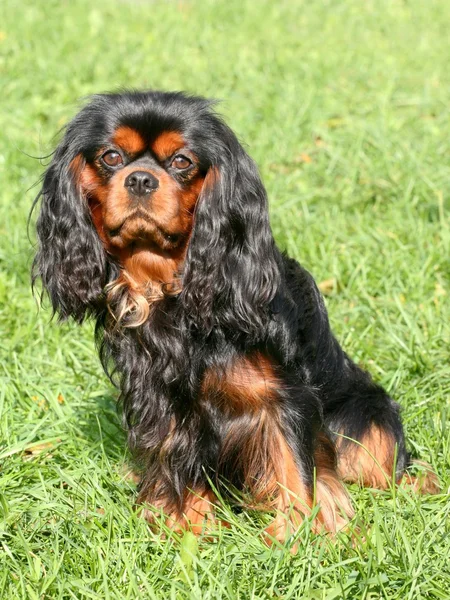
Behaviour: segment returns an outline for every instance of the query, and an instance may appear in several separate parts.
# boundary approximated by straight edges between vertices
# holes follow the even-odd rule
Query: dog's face
[[[158,95],[141,95],[101,96],[102,115],[92,111],[92,105],[87,106],[69,127],[70,133],[80,144],[79,150],[70,163],[70,171],[76,186],[88,210],[92,222],[105,251],[122,269],[121,281],[126,281],[134,290],[145,295],[151,287],[152,297],[159,296],[162,284],[174,286],[184,261],[194,221],[194,213],[206,174],[211,165],[210,154],[211,141],[208,137],[208,114],[201,114],[207,103],[191,107],[185,102],[183,118],[180,104],[185,100],[175,95],[167,96],[165,104]],[[74,127],[76,119],[84,121]]]
[[[195,152],[192,142],[177,130],[155,130],[144,123],[132,127],[119,122],[110,134],[98,140],[95,148],[90,148],[88,153],[78,155],[71,165],[88,202],[94,225],[108,252],[120,256],[139,249],[169,255],[177,253],[177,249],[184,248],[191,232],[195,206],[204,181],[205,173]]]
[[[100,314],[108,303],[110,312],[128,315],[128,324],[142,324],[149,314],[148,307],[167,293],[182,294],[181,302],[187,315],[208,329],[223,318],[233,326],[256,327],[261,312],[273,296],[277,281],[277,268],[274,263],[273,242],[268,219],[266,195],[255,166],[226,124],[213,112],[209,101],[179,93],[148,92],[96,95],[68,125],[45,176],[41,194],[42,204],[37,226],[39,247],[34,266],[34,277],[40,277],[50,296],[54,309],[64,318],[71,316],[80,321],[89,313]]]

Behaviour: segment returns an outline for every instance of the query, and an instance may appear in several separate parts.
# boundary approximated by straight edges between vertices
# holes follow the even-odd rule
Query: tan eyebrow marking
[[[136,154],[143,151],[146,147],[145,141],[139,132],[130,127],[126,126],[120,126],[116,131],[112,139],[114,143],[121,148],[126,152],[130,154]]]
[[[151,145],[152,150],[160,160],[165,159],[169,157],[177,150],[185,145],[185,142],[182,136],[178,132],[172,131],[167,131],[162,133],[155,139]]]

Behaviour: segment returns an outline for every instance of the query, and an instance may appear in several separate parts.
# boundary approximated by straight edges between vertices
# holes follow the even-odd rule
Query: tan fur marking
[[[150,285],[155,284],[156,287],[167,286],[166,292],[170,292],[179,291],[179,286],[176,282],[177,273],[180,263],[184,258],[184,251],[174,252],[172,256],[165,256],[161,254],[144,249],[132,253],[121,256],[124,270],[132,280],[136,283],[138,287],[144,290]],[[171,288],[170,285],[175,286],[176,290]]]
[[[184,259],[185,250],[183,246],[170,256],[166,256],[143,248],[135,252],[131,253],[125,250],[119,253],[119,259],[124,269],[118,279],[108,286],[107,291],[108,305],[116,304],[117,299],[121,297],[120,306],[115,310],[114,317],[119,325],[125,319],[124,324],[128,327],[137,327],[143,324],[149,316],[152,303],[168,295],[178,294],[181,290],[181,283],[177,275],[181,263]],[[123,295],[124,287],[129,292]]]
[[[279,493],[278,482],[281,472],[278,442],[279,438],[278,428],[273,418],[265,409],[252,413],[233,420],[223,442],[220,461],[232,474],[234,471],[242,473],[243,486],[250,496],[250,504],[255,508],[269,508],[273,506]]]
[[[339,478],[336,469],[337,464],[335,448],[333,444],[325,434],[319,434],[316,445],[314,456],[316,471],[316,496],[315,501],[320,507],[320,511],[318,515],[318,519],[323,525],[326,530],[333,532],[339,531],[345,527],[354,514],[353,508],[348,494],[342,482]]]
[[[417,460],[413,460],[412,464],[421,468],[421,472],[416,475],[412,475],[406,472],[403,475],[400,483],[410,486],[412,490],[420,494],[438,494],[441,490],[439,480],[436,474],[430,465],[424,461]]]
[[[83,158],[81,154],[79,154],[75,156],[75,158],[71,161],[70,165],[70,169],[75,177],[75,181],[79,182],[80,175],[83,168],[83,164],[84,162]]]
[[[337,439],[338,462],[338,473],[342,479],[348,482],[357,483],[367,487],[386,489],[391,485],[394,467],[395,447],[395,440],[393,436],[378,426],[372,425],[370,429],[362,438],[359,445],[354,442],[343,443],[342,437]]]
[[[315,498],[313,492],[305,482],[294,454],[283,434],[280,407],[276,399],[281,383],[276,374],[276,368],[268,357],[257,351],[251,356],[239,359],[226,369],[206,372],[201,391],[210,402],[218,404],[222,410],[229,412],[232,418],[222,446],[221,462],[232,473],[241,473],[242,483],[249,496],[248,506],[257,509],[276,511],[276,517],[266,530],[269,537],[283,542],[299,527],[305,515],[310,515],[315,502],[320,507],[314,529],[318,531],[323,529],[333,533],[345,527],[353,513],[349,498],[336,472],[336,460],[334,446],[326,436],[319,436],[314,456],[316,467],[316,479]]]
[[[217,498],[211,490],[188,491],[181,510],[174,509],[171,505],[166,503],[163,499],[159,499],[155,502],[149,501],[149,502],[155,510],[148,508],[144,508],[141,514],[151,525],[155,523],[155,518],[158,510],[162,511],[166,516],[165,521],[166,526],[176,532],[180,533],[186,530],[191,530],[195,535],[199,535],[207,529],[213,527],[217,522],[214,512],[214,506],[217,502]],[[144,503],[146,499],[140,499],[139,502]]]
[[[283,543],[302,523],[304,516],[309,516],[314,505],[319,505],[319,511],[312,530],[316,532],[325,531],[333,534],[345,528],[354,513],[349,497],[335,470],[335,458],[333,444],[324,436],[319,436],[318,442],[314,455],[316,469],[315,498],[312,493],[304,483],[291,450],[280,433],[279,439],[276,470],[280,492],[274,506],[277,512],[275,519],[266,530],[269,537],[274,538]],[[291,550],[295,552],[297,548],[296,544]]]
[[[87,200],[93,223],[99,236],[106,248],[108,244],[108,240],[103,226],[102,203],[106,198],[108,194],[108,188],[102,184],[96,170],[92,165],[86,164],[82,156],[78,155],[71,161],[70,168],[74,175],[76,184],[80,186],[82,194]]]
[[[91,164],[86,164],[82,170],[80,174],[80,182],[83,189],[85,193],[90,193],[98,190],[99,186],[102,186],[101,181],[95,168]]]
[[[91,165],[86,163],[81,155],[77,155],[70,163],[70,169],[73,173],[76,185],[80,186],[84,195],[88,197],[93,192],[103,188],[100,178],[95,168]]]
[[[241,357],[230,366],[222,371],[217,369],[212,369],[205,374],[202,386],[202,393],[214,398],[223,408],[228,409],[235,413],[241,413],[247,410],[256,410],[275,397],[276,392],[280,385],[275,373],[274,367],[268,358],[257,352],[248,357]]]
[[[273,508],[276,512],[275,518],[265,530],[269,545],[275,539],[283,543],[296,531],[301,524],[305,516],[310,515],[313,502],[312,493],[303,482],[297,465],[292,452],[282,435],[278,433],[275,444],[275,451],[272,457],[276,490],[271,503]]]
[[[146,147],[145,141],[140,133],[128,126],[121,126],[116,131],[112,139],[112,142],[129,154],[137,154],[144,151]]]
[[[214,505],[217,499],[212,491],[203,491],[199,492],[189,492],[184,504],[181,515],[178,513],[174,513],[168,517],[167,525],[171,528],[179,531],[189,527],[195,534],[200,534],[206,525],[213,525],[215,522],[214,509]]]
[[[245,493],[244,502],[249,509],[276,511],[276,517],[266,530],[267,536],[266,540],[270,545],[274,538],[283,542],[297,529],[306,514],[310,514],[313,501],[312,494],[303,480],[293,454],[280,429],[278,412],[263,409],[233,420],[223,443],[221,460],[231,473],[240,472]]]
[[[181,134],[175,131],[167,131],[162,133],[155,139],[151,145],[152,150],[157,157],[161,160],[163,160],[169,157],[186,144]]]

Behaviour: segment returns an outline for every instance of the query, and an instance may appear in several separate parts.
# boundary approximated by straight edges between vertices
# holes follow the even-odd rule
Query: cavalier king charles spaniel
[[[301,265],[276,248],[269,222],[267,197],[256,166],[227,125],[214,113],[208,100],[179,93],[149,91],[96,95],[69,124],[44,176],[37,224],[38,246],[32,277],[41,279],[56,313],[81,323],[87,316],[96,319],[101,360],[106,370],[115,374],[132,449],[142,472],[138,498],[150,523],[158,509],[173,529],[201,531],[206,521],[213,521],[217,489],[235,499],[238,491],[245,507],[274,510],[274,517],[267,529],[269,539],[284,541],[306,516],[312,515],[315,530],[334,532],[344,527],[354,512],[343,481],[384,489],[406,477],[420,491],[436,492],[438,480],[429,470],[416,479],[404,472],[412,462],[406,448],[398,404],[346,355],[331,332],[324,302],[312,277]]]

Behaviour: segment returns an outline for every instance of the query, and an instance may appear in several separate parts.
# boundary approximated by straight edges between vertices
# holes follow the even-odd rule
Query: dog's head
[[[178,93],[146,92],[97,95],[69,124],[45,174],[41,193],[42,203],[37,225],[39,246],[34,265],[34,277],[40,277],[50,296],[54,310],[63,318],[71,316],[80,321],[87,315],[104,310],[106,303],[123,325],[138,326],[147,319],[152,303],[168,294],[177,294],[196,326],[209,330],[217,324],[248,330],[261,325],[261,319],[275,293],[278,277],[274,246],[268,220],[266,195],[255,166],[232,132],[212,110],[207,100]]]

